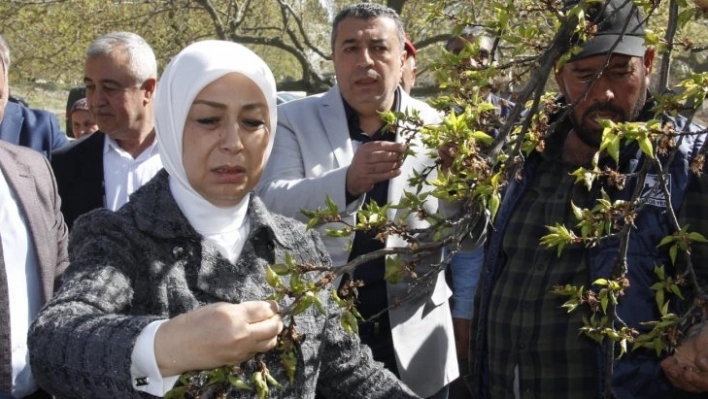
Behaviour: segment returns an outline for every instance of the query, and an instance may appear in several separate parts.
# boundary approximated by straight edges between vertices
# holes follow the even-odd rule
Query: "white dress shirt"
[[[27,344],[27,335],[29,326],[37,315],[41,307],[41,290],[38,261],[34,244],[30,236],[25,215],[14,192],[10,187],[3,173],[0,171],[0,228],[2,228],[2,237],[3,257],[7,278],[10,313],[12,376],[12,395],[16,397],[23,397],[35,392],[38,388],[31,374]],[[8,326],[0,326],[3,330]]]
[[[157,139],[136,158],[120,147],[115,140],[106,135],[104,142],[104,154],[103,167],[104,173],[105,207],[113,211],[117,210],[128,201],[131,194],[155,176],[163,168],[157,145]]]

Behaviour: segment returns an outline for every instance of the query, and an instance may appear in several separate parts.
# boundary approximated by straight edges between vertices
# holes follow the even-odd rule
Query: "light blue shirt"
[[[453,288],[453,306],[451,312],[453,318],[471,319],[473,314],[473,303],[481,271],[484,261],[484,246],[482,246],[470,252],[458,252],[454,254],[449,266],[451,267]]]

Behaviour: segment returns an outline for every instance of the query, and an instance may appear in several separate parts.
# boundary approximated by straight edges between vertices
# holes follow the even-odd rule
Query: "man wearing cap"
[[[416,58],[416,49],[408,36],[406,34],[404,46],[406,57],[402,67],[401,80],[400,85],[406,93],[410,94],[415,82],[417,73]]]
[[[621,189],[598,179],[590,190],[576,184],[571,172],[582,166],[589,167],[600,145],[603,129],[597,119],[609,119],[615,122],[642,121],[657,118],[681,131],[699,132],[701,127],[687,124],[684,119],[653,114],[652,108],[655,104],[647,88],[655,54],[654,49],[644,47],[643,18],[630,1],[612,0],[587,8],[587,20],[597,24],[597,35],[580,45],[582,49],[554,73],[561,95],[556,99],[560,111],[549,115],[549,126],[543,150],[531,153],[507,188],[490,236],[472,325],[476,328],[471,364],[473,372],[467,379],[477,398],[602,398],[605,386],[611,383],[613,397],[645,399],[685,397],[687,391],[699,392],[707,387],[708,363],[701,363],[698,359],[708,360],[708,329],[698,330],[697,337],[685,342],[679,351],[682,355],[664,359],[665,373],[654,350],[641,349],[629,352],[614,361],[611,381],[605,381],[606,369],[605,348],[579,332],[593,313],[583,306],[571,313],[560,307],[568,298],[552,294],[553,287],[567,285],[590,288],[597,279],[610,277],[619,252],[619,240],[604,240],[597,246],[567,245],[559,256],[555,249],[540,245],[541,237],[550,233],[546,226],[578,224],[570,206],[594,207],[605,191],[611,202],[630,199],[638,183],[636,177],[629,177]],[[672,162],[664,160],[670,179],[668,200],[660,190],[651,190],[658,180],[659,171],[649,170],[642,195],[648,200],[633,222],[627,253],[630,286],[620,299],[617,314],[630,327],[646,333],[648,327],[640,323],[661,318],[651,286],[658,281],[653,268],[662,265],[671,268],[666,246],[658,247],[660,240],[673,232],[666,208],[673,205],[682,227],[689,223],[692,231],[708,234],[708,211],[700,194],[708,189],[708,179],[697,179],[688,166],[704,144],[705,134],[684,135]],[[622,148],[618,166],[603,152],[600,157],[600,168],[610,167],[624,173],[639,172],[646,159],[635,142]],[[699,277],[706,274],[705,245],[695,245],[691,254]],[[680,298],[671,296],[671,306],[679,305]]]

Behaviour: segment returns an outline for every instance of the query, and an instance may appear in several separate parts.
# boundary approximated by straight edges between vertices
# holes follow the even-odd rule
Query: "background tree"
[[[33,1],[9,1],[0,3],[0,14],[4,22],[2,33],[11,46],[15,65],[11,73],[14,81],[49,82],[77,85],[82,83],[83,52],[92,39],[99,35],[116,30],[127,30],[141,34],[154,48],[160,65],[164,66],[175,53],[192,41],[210,38],[236,41],[252,48],[270,64],[281,90],[300,90],[312,93],[326,91],[333,83],[333,69],[330,62],[330,34],[332,17],[342,7],[356,1],[298,0],[147,0],[142,1],[122,0],[109,1],[99,0],[37,0]],[[450,21],[426,24],[427,2],[420,0],[390,0],[386,3],[401,13],[423,60],[437,58],[440,43],[446,39],[452,28]],[[425,51],[429,46],[433,51]]]

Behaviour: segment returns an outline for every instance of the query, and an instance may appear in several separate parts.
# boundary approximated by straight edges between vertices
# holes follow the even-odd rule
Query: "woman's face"
[[[268,145],[270,132],[268,109],[264,95],[254,82],[240,73],[230,73],[216,80],[204,88],[196,97],[189,110],[184,129],[183,144],[183,162],[188,180],[193,189],[215,206],[227,207],[237,205],[257,184],[263,171],[265,151]]]

